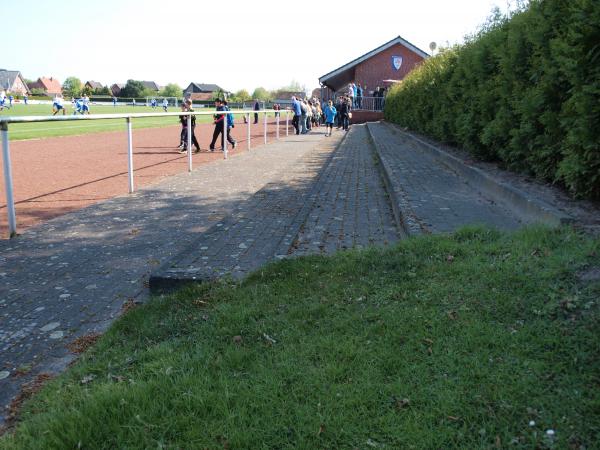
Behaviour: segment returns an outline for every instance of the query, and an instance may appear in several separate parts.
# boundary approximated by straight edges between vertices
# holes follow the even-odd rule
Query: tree
[[[112,96],[112,94],[108,86],[103,86],[105,87],[95,89],[93,92],[94,95],[101,96]]]
[[[237,102],[245,102],[251,100],[252,98],[246,89],[241,89],[233,94],[231,100]]]
[[[253,100],[254,99],[266,101],[271,100],[271,95],[265,88],[261,87],[257,87],[254,91],[252,95]]]
[[[162,97],[181,97],[183,92],[182,88],[178,85],[174,83],[169,83],[171,84],[167,84],[160,92],[159,95]]]
[[[141,81],[129,79],[126,84],[123,88],[120,93],[120,97],[127,98],[142,98],[148,95],[147,88],[143,85]],[[151,92],[148,96],[153,95]]]
[[[81,95],[83,87],[81,80],[76,77],[69,77],[63,82],[62,89],[65,96],[70,97],[78,97]]]

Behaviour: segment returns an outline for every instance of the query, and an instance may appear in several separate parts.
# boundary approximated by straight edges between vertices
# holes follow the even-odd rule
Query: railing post
[[[290,112],[286,111],[286,137],[289,136],[289,113]]]
[[[128,144],[128,173],[129,189],[129,193],[134,193],[133,165],[133,156],[132,133],[132,125],[131,118],[127,116],[126,122],[127,120]]]
[[[247,149],[250,150],[251,146],[251,130],[250,113],[248,113],[246,114],[247,122]]]
[[[276,139],[278,140],[280,139],[279,130],[279,121],[280,123],[279,117],[279,113],[276,112]]]
[[[8,125],[7,123],[0,124],[0,128],[2,135],[3,161],[5,185],[7,204],[9,234],[10,238],[15,237],[17,233],[16,222],[16,216],[14,203],[13,188],[12,171],[9,148]]]
[[[188,112],[187,121],[187,145],[188,167],[188,172],[192,172],[192,131],[193,133],[192,126],[192,116],[190,112]]]
[[[225,111],[223,114],[223,141],[222,139],[223,145],[224,159],[227,159],[228,154],[227,143],[227,133],[228,129],[227,124],[227,116]]]
[[[267,142],[267,112],[265,112],[264,115],[264,143],[266,146]]]

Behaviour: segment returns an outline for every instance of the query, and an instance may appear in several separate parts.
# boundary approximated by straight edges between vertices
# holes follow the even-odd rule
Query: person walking
[[[258,99],[256,99],[254,105],[253,109],[254,111],[259,111],[260,109],[260,104]],[[258,118],[259,114],[256,112],[254,114],[254,124],[257,124],[258,122]]]
[[[188,121],[186,115],[180,115],[179,118],[182,126],[181,135],[180,153],[186,153],[188,149],[187,150],[188,136]],[[196,120],[196,116],[192,114],[191,119],[191,141],[195,148],[194,154],[200,152],[200,147],[195,134]],[[191,101],[187,100],[187,101],[182,102],[181,107],[182,112],[193,112],[192,105]]]
[[[220,133],[221,135],[221,149],[224,150],[224,141],[225,137],[223,132],[223,128],[224,120],[227,120],[227,114],[223,113],[218,113],[214,115],[214,124],[215,126],[212,140],[210,144],[210,151],[215,151],[215,145]],[[215,100],[216,112],[226,111],[221,99]],[[226,132],[228,141],[235,149],[236,143],[231,137],[229,131],[229,126]]]
[[[337,111],[333,105],[333,101],[329,100],[323,112],[325,119],[326,132],[325,136],[329,137],[331,135],[335,118]]]

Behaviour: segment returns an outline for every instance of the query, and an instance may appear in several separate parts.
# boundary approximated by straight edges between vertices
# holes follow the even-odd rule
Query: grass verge
[[[450,236],[431,236],[408,239],[392,249],[342,252],[332,257],[309,257],[279,262],[253,274],[241,284],[223,282],[192,287],[165,298],[157,298],[125,315],[66,373],[54,380],[25,406],[21,424],[0,441],[0,448],[301,448],[593,448],[600,440],[600,334],[598,304],[600,296],[600,241],[563,229],[529,228],[510,235],[483,228],[465,228]]]

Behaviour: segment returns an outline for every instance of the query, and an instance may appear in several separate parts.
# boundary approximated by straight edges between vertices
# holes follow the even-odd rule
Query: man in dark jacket
[[[216,142],[218,138],[219,134],[221,134],[221,148],[224,149],[224,137],[223,129],[224,121],[227,120],[226,113],[218,113],[214,115],[214,122],[215,126],[212,140],[210,146],[210,151],[214,151]],[[221,99],[215,100],[216,111],[226,111],[226,110]],[[229,127],[226,126],[227,139],[234,149],[237,143],[230,137]]]
[[[255,99],[254,110],[255,111],[259,111],[260,109],[260,104],[258,98],[256,101]],[[257,124],[258,122],[258,113],[254,113],[254,124]]]

